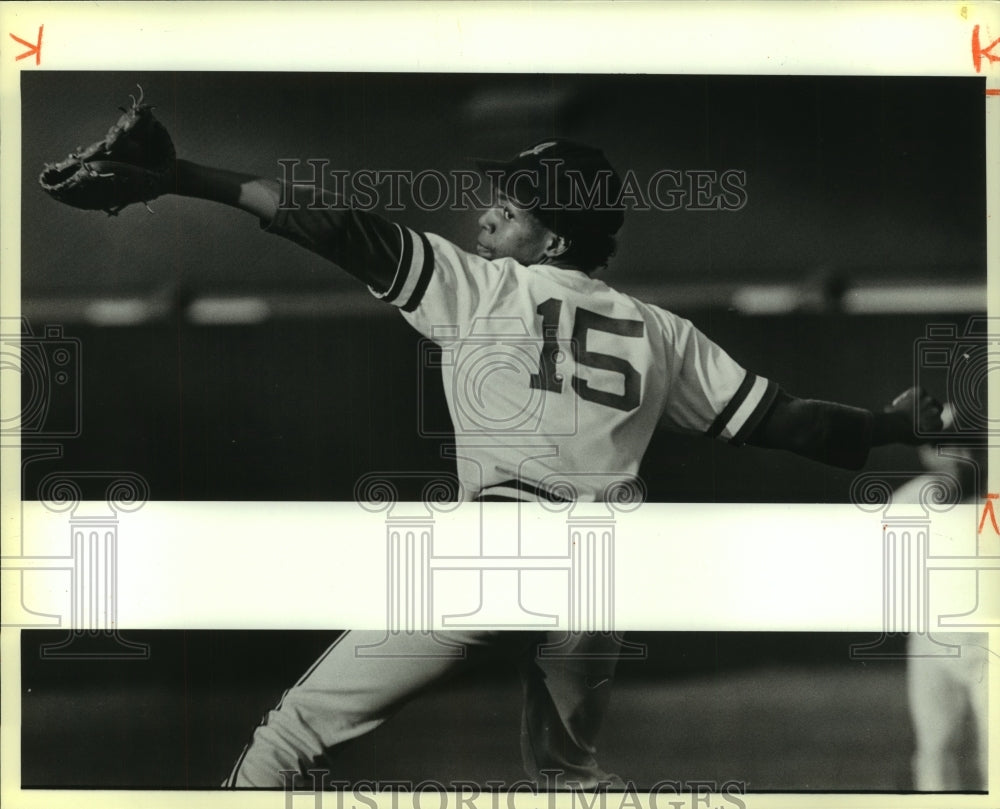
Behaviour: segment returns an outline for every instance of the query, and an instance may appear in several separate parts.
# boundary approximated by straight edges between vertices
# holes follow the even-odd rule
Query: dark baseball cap
[[[624,223],[624,207],[620,201],[622,182],[618,174],[600,149],[561,138],[549,138],[526,148],[509,161],[475,159],[476,165],[491,181],[496,189],[521,206],[531,211],[539,221],[557,234],[572,238],[587,235],[614,235]]]

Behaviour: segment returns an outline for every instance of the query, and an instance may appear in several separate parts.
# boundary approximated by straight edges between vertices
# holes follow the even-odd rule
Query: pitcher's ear
[[[571,242],[567,239],[552,232],[550,239],[548,239],[544,255],[548,258],[556,258],[562,255],[569,249]]]

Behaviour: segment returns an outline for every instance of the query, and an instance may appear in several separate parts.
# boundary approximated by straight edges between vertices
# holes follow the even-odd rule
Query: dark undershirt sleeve
[[[403,248],[403,237],[400,227],[376,214],[347,207],[340,199],[316,189],[300,186],[284,186],[282,204],[271,221],[261,219],[261,226],[265,231],[288,239],[325,258],[379,292],[385,292],[395,279]]]
[[[870,411],[836,403],[816,400],[799,399],[779,390],[777,396],[757,426],[747,438],[747,443],[757,446],[788,450],[807,458],[847,469],[857,470],[865,465],[871,447],[874,416]]]

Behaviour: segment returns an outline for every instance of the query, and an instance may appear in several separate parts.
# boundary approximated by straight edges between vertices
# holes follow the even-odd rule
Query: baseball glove
[[[143,103],[142,90],[139,86],[139,98],[133,97],[130,109],[121,108],[122,114],[103,139],[69,154],[67,158],[57,164],[47,164],[39,177],[40,186],[56,200],[78,208],[103,211],[115,216],[129,204],[146,203],[166,192],[172,184],[176,157],[169,131],[153,116],[153,107]]]

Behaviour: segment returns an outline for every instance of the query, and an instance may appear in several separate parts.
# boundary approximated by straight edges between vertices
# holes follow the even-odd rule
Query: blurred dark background
[[[245,214],[208,203],[167,197],[112,217],[58,205],[35,182],[42,165],[99,136],[139,83],[186,159],[274,177],[281,159],[327,159],[337,169],[468,169],[471,155],[506,156],[541,138],[560,134],[600,145],[619,169],[646,179],[659,169],[746,171],[746,205],[738,211],[633,211],[627,217],[618,254],[604,277],[614,286],[688,317],[746,366],[797,394],[878,408],[915,381],[915,344],[933,323],[952,323],[960,335],[970,315],[985,312],[985,130],[982,79],[831,77],[26,72],[22,76],[22,311],[36,336],[55,325],[79,347],[73,386],[49,385],[38,423],[40,441],[48,424],[74,423],[60,459],[26,466],[23,497],[34,500],[39,479],[50,471],[127,470],[146,476],[155,500],[351,499],[355,480],[368,471],[450,469],[440,457],[441,438],[420,438],[418,402],[433,421],[447,420],[440,380],[419,370],[419,336],[338,269],[280,239],[263,234]],[[642,468],[651,500],[845,502],[852,475],[779,455],[658,433]],[[479,212],[409,208],[393,216],[469,247]],[[871,468],[919,468],[911,450],[875,450]]]
[[[749,791],[905,791],[913,789],[908,767],[914,743],[906,701],[904,660],[850,660],[851,645],[878,640],[873,634],[758,632],[628,632],[629,641],[647,644],[647,660],[620,660],[611,705],[600,739],[602,764],[646,790],[659,781],[743,781]],[[33,630],[21,632],[22,690],[21,764],[23,787],[210,789],[219,786],[262,717],[339,633],[307,631],[129,631],[122,637],[149,645],[148,660],[42,659],[39,646],[66,638],[59,630]],[[363,780],[504,781],[509,785],[523,777],[518,751],[521,693],[513,661],[502,659],[435,686],[371,734],[353,743],[338,757],[335,777],[354,783]],[[879,647],[882,653],[903,653],[906,639],[898,635]],[[971,749],[967,731],[957,742],[960,750]]]

